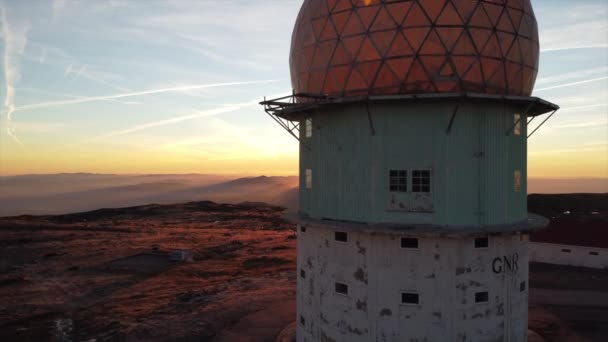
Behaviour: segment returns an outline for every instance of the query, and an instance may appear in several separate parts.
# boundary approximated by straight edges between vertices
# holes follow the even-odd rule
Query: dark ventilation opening
[[[475,238],[474,244],[475,248],[488,248],[489,246],[489,238],[487,237],[482,237],[478,238]]]
[[[593,255],[596,256],[600,254],[597,252],[591,251],[593,252],[589,252],[590,255]]]
[[[403,304],[419,304],[419,295],[416,293],[402,293],[401,298],[402,305]]]
[[[300,274],[301,278],[305,279],[306,277],[306,272],[302,269],[300,269]]]
[[[475,293],[475,302],[478,303],[487,303],[489,300],[489,293],[487,292],[479,292]]]
[[[419,246],[417,238],[406,238],[402,237],[401,240],[401,248],[414,249],[418,249]]]
[[[341,283],[335,283],[335,292],[340,294],[347,295],[348,295],[348,285]]]
[[[561,251],[565,253],[571,253],[571,250],[569,249],[562,249]]]
[[[300,324],[304,326],[305,326],[306,322],[304,317],[302,316],[300,316]]]
[[[347,242],[348,240],[348,234],[345,232],[335,232],[335,240],[341,242]]]
[[[306,232],[306,227],[302,226],[300,228],[300,232],[302,232],[302,233]]]
[[[524,281],[523,280],[520,284],[520,292],[524,292],[526,289],[526,282]]]

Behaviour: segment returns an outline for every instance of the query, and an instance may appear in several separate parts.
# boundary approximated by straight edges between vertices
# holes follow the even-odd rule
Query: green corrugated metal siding
[[[450,133],[446,131],[456,103],[404,105],[374,103],[369,106],[376,134],[372,136],[366,105],[346,105],[342,107],[326,108],[312,115],[314,128],[312,138],[305,138],[305,129],[301,129],[301,139],[310,149],[302,146],[300,159],[301,179],[300,210],[313,217],[372,222],[422,223],[463,225],[512,223],[526,218],[526,140],[525,117],[521,136],[504,134],[513,126],[513,114],[522,108],[514,108],[504,104],[461,104]],[[416,212],[411,210],[427,210],[431,207],[419,206],[408,207],[408,203],[425,203],[425,199],[414,201],[415,194],[391,194],[388,188],[388,173],[390,169],[431,169],[432,175],[431,212]],[[520,193],[514,193],[513,173],[518,168],[522,175],[522,188]],[[313,189],[305,189],[304,171],[312,168]],[[408,211],[389,209],[390,199],[404,204]]]

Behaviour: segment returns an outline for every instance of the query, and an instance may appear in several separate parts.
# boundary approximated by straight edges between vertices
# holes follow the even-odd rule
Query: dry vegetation
[[[295,235],[292,226],[280,218],[281,208],[251,205],[221,205],[210,202],[196,202],[180,205],[153,205],[123,209],[106,209],[86,213],[56,216],[8,218],[0,221],[0,244],[3,255],[0,265],[0,297],[3,305],[0,311],[0,340],[124,340],[165,340],[264,341],[277,334],[294,317]],[[179,249],[191,251],[191,262],[171,262],[170,252]]]

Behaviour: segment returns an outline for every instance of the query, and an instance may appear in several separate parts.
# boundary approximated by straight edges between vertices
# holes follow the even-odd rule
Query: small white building
[[[575,218],[561,217],[552,221],[547,229],[531,234],[530,245],[530,261],[551,264],[591,268],[604,269],[608,270],[608,228],[602,220],[593,219],[587,220],[583,220]]]

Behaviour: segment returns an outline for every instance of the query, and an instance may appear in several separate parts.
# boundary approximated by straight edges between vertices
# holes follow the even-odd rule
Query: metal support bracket
[[[455,107],[455,108],[450,119],[449,124],[446,130],[446,135],[449,135],[451,131],[455,118],[460,106],[460,103],[458,103]]]
[[[545,120],[530,133],[527,137],[528,139],[539,129],[557,112],[557,109],[555,109]]]
[[[369,101],[367,101],[366,104],[366,108],[368,116],[369,123],[370,125],[370,129],[372,136],[375,136],[375,128],[373,122],[373,120],[371,114],[369,103]]]
[[[274,114],[276,110],[272,105],[266,102],[266,98],[264,98],[264,108],[266,113],[276,122],[298,141],[301,144],[309,150],[311,150],[311,148],[299,138],[300,132],[300,122],[295,123],[291,121],[283,119],[280,117]]]

